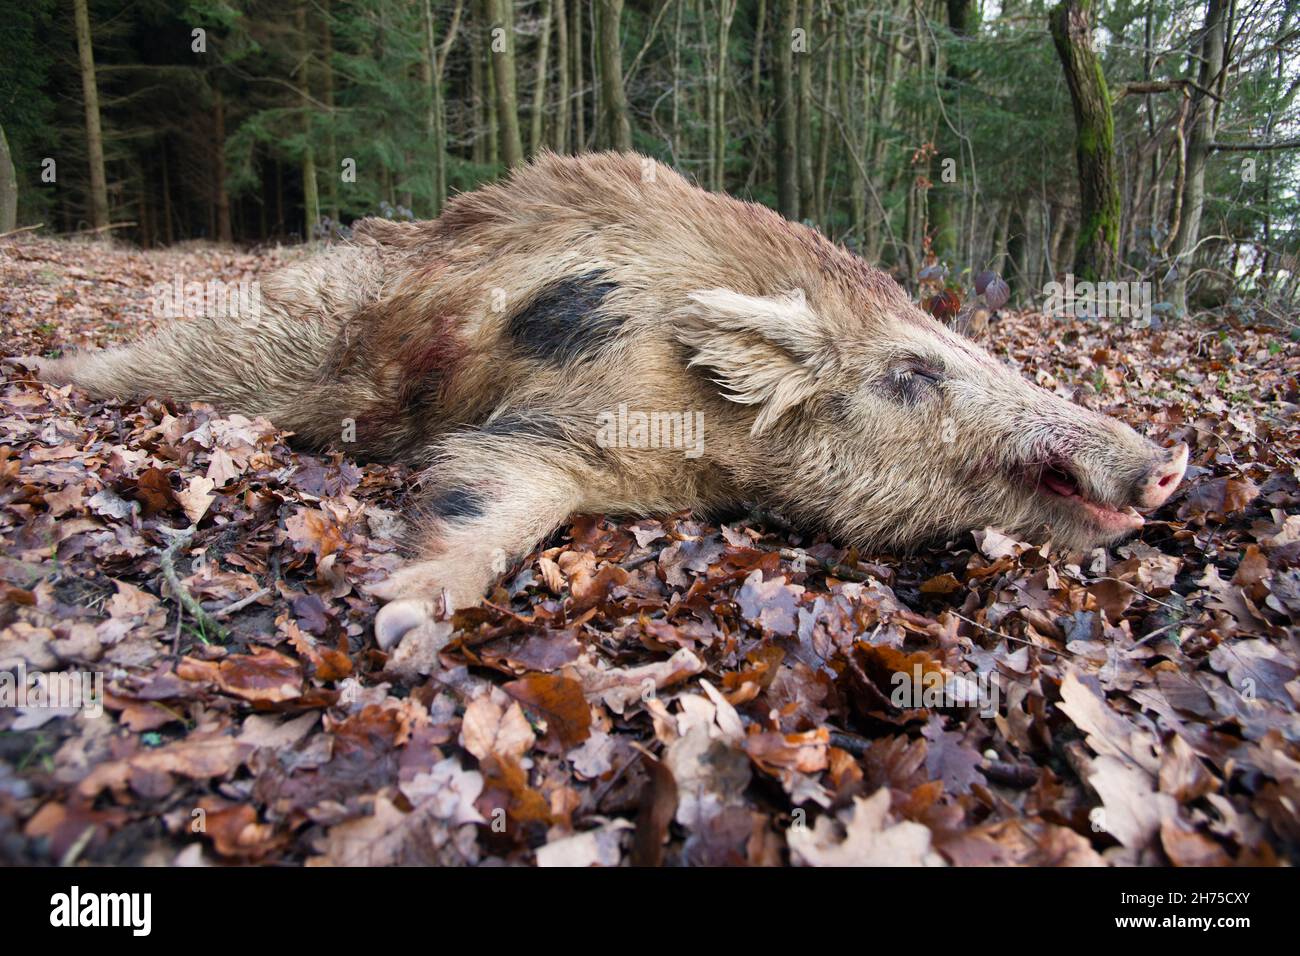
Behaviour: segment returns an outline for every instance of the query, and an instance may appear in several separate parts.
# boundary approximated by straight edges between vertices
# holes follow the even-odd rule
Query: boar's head
[[[699,291],[679,319],[679,336],[691,350],[691,364],[704,370],[729,400],[756,408],[751,431],[756,491],[793,514],[834,531],[846,541],[869,547],[905,547],[990,525],[1027,540],[1048,540],[1069,551],[1111,544],[1143,525],[1138,509],[1153,509],[1167,500],[1183,478],[1188,456],[1186,444],[1163,449],[1118,421],[1065,400],[1033,384],[985,350],[919,311],[891,278],[864,267],[851,284],[831,282],[769,296],[747,296],[728,290]]]

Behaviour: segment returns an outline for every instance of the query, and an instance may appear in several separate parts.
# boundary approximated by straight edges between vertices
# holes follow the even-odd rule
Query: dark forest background
[[[1065,272],[1110,281],[1150,280],[1163,310],[1247,300],[1255,307],[1283,310],[1296,299],[1300,15],[1295,0],[1004,0],[465,0],[2,0],[0,37],[0,234],[40,223],[44,232],[104,235],[150,247],[197,239],[255,244],[337,237],[358,216],[435,217],[449,194],[498,178],[539,150],[634,149],[667,162],[706,187],[762,202],[812,224],[909,281],[936,260],[958,282],[966,270],[998,269],[1022,301]]]

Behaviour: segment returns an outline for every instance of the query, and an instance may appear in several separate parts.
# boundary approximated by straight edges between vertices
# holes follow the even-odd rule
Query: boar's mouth
[[[1135,531],[1143,526],[1145,519],[1132,507],[1121,508],[1089,498],[1082,490],[1081,484],[1062,461],[1050,461],[1027,470],[1027,477],[1036,491],[1060,507],[1069,509],[1088,523],[1108,532],[1121,533]]]

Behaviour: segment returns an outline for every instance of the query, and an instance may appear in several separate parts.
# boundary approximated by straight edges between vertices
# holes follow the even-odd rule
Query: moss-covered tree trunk
[[[1113,117],[1109,93],[1101,64],[1091,43],[1093,0],[1062,0],[1049,14],[1050,30],[1070,91],[1076,125],[1076,155],[1080,187],[1081,209],[1073,269],[1077,277],[1093,281],[1115,275],[1118,269],[1121,199],[1115,167]]]
[[[18,189],[16,172],[3,127],[0,125],[0,235],[16,228]]]

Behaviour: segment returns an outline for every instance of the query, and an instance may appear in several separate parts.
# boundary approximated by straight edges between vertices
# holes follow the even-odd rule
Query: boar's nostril
[[[1180,443],[1164,455],[1159,463],[1153,467],[1137,489],[1137,503],[1139,507],[1150,508],[1157,507],[1167,501],[1177,487],[1185,472],[1188,459],[1188,447]]]

